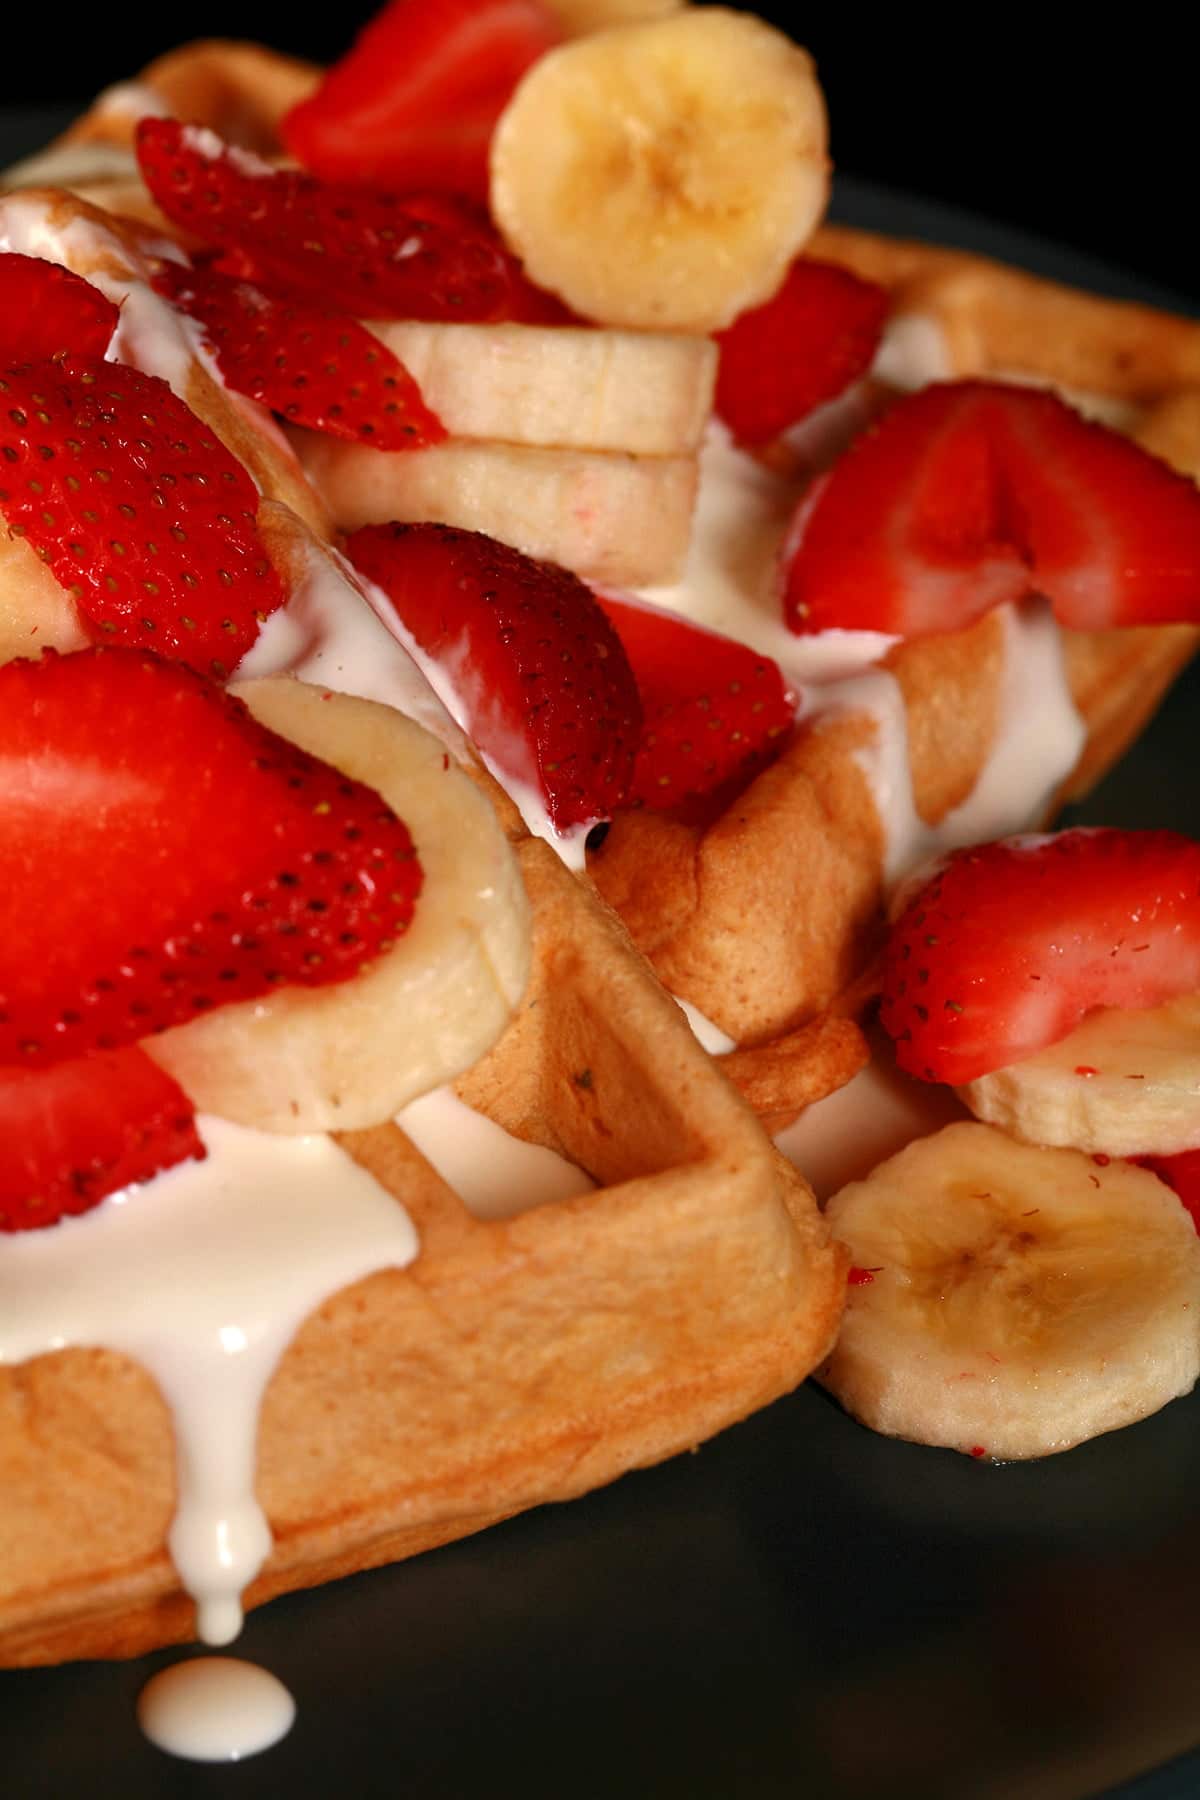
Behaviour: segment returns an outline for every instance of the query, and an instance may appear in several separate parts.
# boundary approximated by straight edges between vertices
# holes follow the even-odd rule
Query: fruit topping
[[[262,619],[281,605],[285,595],[255,528],[258,493],[249,475],[206,425],[159,378],[87,354],[0,369],[0,507],[11,535],[26,537],[76,603],[90,634],[111,644],[148,646],[197,668],[226,674],[256,640]]]
[[[146,118],[137,125],[137,153],[144,178],[158,206],[176,225],[223,253],[220,271],[254,281],[265,289],[366,318],[493,320],[512,316],[512,307],[529,303],[524,278],[490,226],[473,222],[465,208],[348,185],[323,182],[299,171],[278,169],[222,142],[214,133],[167,119]]]
[[[970,381],[932,386],[902,400],[856,440],[799,510],[784,560],[784,599],[788,625],[801,634],[833,628],[872,630],[910,636],[959,630],[993,606],[1041,593],[1064,625],[1083,630],[1200,619],[1200,494],[1193,483],[1131,441],[1083,417],[1052,393],[998,383]]]
[[[354,565],[390,599],[403,626],[423,652],[440,665],[453,688],[461,724],[502,772],[537,787],[558,832],[606,817],[627,799],[641,720],[636,682],[616,632],[586,584],[562,567],[538,562],[483,534],[433,524],[364,526],[347,540],[346,551]]]
[[[122,1046],[232,1001],[258,996],[281,984],[318,986],[347,979],[392,944],[411,919],[422,876],[408,831],[376,794],[255,723],[242,704],[190,671],[141,651],[105,649],[10,663],[0,670],[0,838],[5,844],[6,874],[0,905],[0,1065],[39,1066]]]
[[[88,281],[57,263],[17,253],[0,253],[0,364],[62,358],[73,354],[103,358],[118,323],[119,309]]]
[[[444,188],[487,198],[488,147],[496,120],[524,71],[562,36],[552,12],[537,0],[442,0],[434,7],[421,0],[392,0],[362,32],[346,55],[328,71],[318,90],[287,114],[280,130],[286,149],[304,166],[324,178],[412,187]]]
[[[881,1017],[902,1068],[925,1080],[962,1084],[1006,1066],[1064,1038],[1093,1007],[1150,1008],[1181,994],[1200,992],[1200,845],[1168,831],[1071,830],[1048,838],[1017,838],[957,852],[909,901],[891,931],[886,952]]]
[[[886,290],[835,265],[798,257],[771,300],[740,315],[731,326],[716,336],[720,352],[715,409],[739,440],[752,445],[769,441],[845,390],[869,369],[881,338],[890,300]]]
[[[109,1194],[188,1158],[203,1158],[206,1153],[195,1127],[193,1108],[179,1085],[136,1046],[35,1069],[0,1068],[0,1233],[49,1227],[65,1216],[87,1212]]]
[[[1169,1186],[1173,1189],[1191,1218],[1196,1229],[1200,1233],[1200,1148],[1169,1156],[1148,1156],[1139,1160]]]
[[[664,809],[712,792],[730,781],[750,779],[782,746],[794,722],[796,701],[777,664],[740,643],[694,624],[676,614],[603,596],[601,603],[618,633],[636,679],[642,705],[643,725],[629,799],[651,808]]]
[[[720,7],[686,8],[665,18],[618,25],[552,49],[527,72],[497,124],[491,152],[491,205],[505,240],[524,261],[533,280],[560,296],[578,313],[608,325],[705,331],[719,328],[771,296],[822,215],[828,194],[827,125],[823,99],[809,55],[774,28],[751,16]]]
[[[1147,1172],[1117,1158],[1101,1164],[1075,1150],[1024,1145],[985,1125],[959,1121],[910,1145],[831,1199],[825,1216],[858,1265],[876,1270],[872,1283],[849,1288],[841,1334],[819,1377],[855,1417],[879,1432],[1001,1461],[1045,1456],[1149,1415],[1193,1386],[1200,1371],[1200,1244],[1177,1203]]]
[[[425,406],[416,382],[396,356],[356,320],[326,308],[269,296],[256,286],[203,267],[192,268],[165,260],[155,277],[154,287],[201,324],[227,385],[272,409],[292,423],[384,450],[418,448],[441,440],[446,434],[436,416]]]

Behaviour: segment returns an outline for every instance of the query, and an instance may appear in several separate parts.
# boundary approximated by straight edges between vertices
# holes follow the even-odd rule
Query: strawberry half
[[[136,1046],[38,1069],[0,1069],[0,1233],[49,1227],[64,1217],[89,1211],[106,1196],[188,1158],[203,1159],[207,1153],[197,1131],[192,1106],[176,1082]]]
[[[226,253],[223,270],[269,289],[359,317],[475,321],[507,318],[519,269],[492,229],[469,225],[463,215],[435,217],[404,197],[349,185],[325,183],[295,170],[277,170],[244,152],[227,147],[214,133],[169,119],[146,118],[137,127],[137,154],[146,184],[165,216],[205,243]]]
[[[796,702],[777,664],[742,644],[660,609],[601,596],[601,604],[615,627],[632,668],[641,698],[643,725],[630,794],[630,799],[649,808],[664,809],[712,792],[732,780],[747,780],[779,751],[794,723]]]
[[[886,953],[881,1020],[895,1042],[899,1066],[923,1079],[959,1085],[1020,1060],[1064,1037],[1095,1007],[1150,1008],[1179,995],[1200,991],[1200,845],[1171,832],[1070,830],[1049,838],[1016,838],[955,853],[911,900],[891,930]]]
[[[641,721],[637,687],[618,636],[588,587],[566,569],[536,561],[486,535],[435,524],[366,526],[351,535],[344,548],[353,564],[390,599],[405,631],[444,670],[453,686],[465,729],[499,769],[539,789],[557,831],[608,817],[627,797]]]
[[[1150,1156],[1136,1158],[1138,1162],[1149,1169],[1175,1191],[1196,1228],[1200,1233],[1200,1150],[1191,1150],[1168,1156]]]
[[[123,1046],[223,1004],[258,996],[279,984],[321,985],[350,978],[408,927],[422,878],[408,832],[377,795],[258,725],[241,703],[185,668],[142,652],[98,649],[0,667],[0,839],[5,845],[5,881],[0,887],[0,1065],[38,1066]]]
[[[902,400],[856,440],[800,509],[784,556],[786,622],[799,633],[842,627],[913,636],[961,629],[993,606],[1039,592],[1048,598],[1062,624],[1083,630],[1200,618],[1200,493],[1192,482],[1117,433],[1088,421],[1051,393],[996,383],[964,382],[933,386]]]
[[[881,338],[890,303],[887,291],[833,264],[798,257],[773,299],[743,314],[715,337],[720,351],[714,409],[741,441],[754,445],[772,439],[845,390],[870,367]]]
[[[18,253],[0,253],[0,366],[43,359],[60,359],[73,354],[103,357],[117,326],[119,309],[90,283],[62,265]]]
[[[538,0],[437,0],[391,0],[331,69],[316,92],[285,116],[280,130],[286,149],[303,165],[324,178],[412,187],[444,188],[486,199],[488,188],[488,147],[496,120],[524,71],[563,35],[552,11]]]
[[[77,604],[87,629],[108,643],[151,647],[198,668],[225,674],[257,639],[262,619],[281,605],[286,595],[256,531],[258,491],[240,463],[162,380],[126,366],[75,355],[0,372],[0,507],[11,534],[27,538]]]
[[[154,287],[201,325],[226,383],[295,423],[333,436],[385,450],[415,449],[442,440],[446,434],[439,420],[425,405],[416,382],[396,356],[356,320],[328,309],[272,298],[255,286],[201,267],[192,269],[165,260],[154,278]]]

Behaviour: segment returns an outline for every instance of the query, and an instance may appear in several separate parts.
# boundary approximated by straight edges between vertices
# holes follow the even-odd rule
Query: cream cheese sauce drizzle
[[[171,1409],[175,1429],[179,1496],[168,1542],[181,1582],[196,1602],[200,1637],[213,1645],[229,1643],[241,1627],[240,1595],[270,1551],[270,1530],[253,1491],[260,1403],[277,1362],[303,1320],[332,1293],[379,1269],[405,1267],[417,1254],[417,1236],[405,1209],[326,1136],[280,1138],[207,1117],[198,1121],[209,1155],[111,1196],[92,1212],[46,1230],[16,1234],[0,1242],[0,1362],[15,1362],[67,1347],[99,1347],[129,1355],[153,1376]]]
[[[551,1149],[515,1137],[458,1099],[450,1086],[442,1086],[407,1105],[395,1120],[449,1185],[453,1187],[473,1215],[481,1219],[509,1218],[532,1208],[593,1191],[595,1184],[582,1170]]]
[[[266,620],[257,639],[236,670],[237,680],[286,673],[337,692],[390,705],[432,733],[463,763],[471,757],[466,741],[393,625],[394,610],[381,591],[360,579],[337,551],[297,534],[298,570],[292,573],[292,588],[286,604]],[[386,623],[378,608],[387,607]]]

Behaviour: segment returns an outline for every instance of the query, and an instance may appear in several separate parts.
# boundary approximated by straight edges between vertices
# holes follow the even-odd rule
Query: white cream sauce
[[[459,1100],[450,1087],[441,1087],[408,1104],[395,1120],[477,1219],[506,1219],[532,1208],[592,1192],[595,1184],[585,1172],[549,1148],[517,1138]]]
[[[14,1234],[0,1243],[0,1363],[13,1363],[65,1347],[99,1347],[129,1355],[152,1374],[173,1413],[179,1499],[168,1542],[181,1582],[197,1603],[200,1637],[216,1646],[231,1642],[241,1626],[240,1595],[269,1552],[272,1537],[254,1491],[257,1425],[262,1396],[279,1359],[301,1322],[332,1293],[379,1269],[403,1267],[417,1255],[417,1236],[404,1208],[326,1136],[280,1138],[207,1117],[197,1121],[209,1155],[113,1195],[91,1212],[45,1230]]]
[[[806,1109],[793,1124],[777,1135],[774,1141],[796,1168],[809,1180],[819,1200],[825,1202],[849,1181],[859,1179],[917,1137],[929,1135],[951,1121],[969,1116],[951,1089],[912,1080],[895,1067],[890,1046],[880,1042],[872,1062],[844,1087]]]
[[[286,1687],[270,1672],[246,1661],[227,1657],[195,1657],[162,1669],[144,1686],[138,1701],[138,1720],[147,1739],[163,1752],[188,1760],[211,1763],[236,1763],[272,1747],[287,1735],[295,1719],[295,1702]]]

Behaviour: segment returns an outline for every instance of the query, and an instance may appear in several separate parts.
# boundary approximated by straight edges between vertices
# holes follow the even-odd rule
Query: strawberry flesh
[[[1167,1156],[1148,1156],[1135,1159],[1143,1166],[1149,1169],[1174,1190],[1191,1218],[1196,1229],[1200,1233],[1200,1148]]]
[[[435,524],[366,526],[350,536],[345,549],[352,563],[389,598],[406,633],[444,670],[454,688],[466,730],[500,770],[541,790],[553,826],[560,832],[607,817],[627,799],[641,720],[637,686],[618,637],[589,588],[567,569],[536,561],[486,535]]]
[[[287,114],[280,129],[285,147],[304,167],[327,179],[444,189],[486,197],[488,189],[488,147],[495,122],[524,71],[562,36],[553,12],[538,0],[442,0],[434,7],[422,0],[392,0],[362,31],[352,48],[329,70],[317,91]]]
[[[136,1046],[41,1068],[0,1068],[0,1233],[49,1227],[66,1216],[85,1213],[110,1194],[189,1158],[203,1159],[207,1153],[197,1131],[192,1106],[175,1081]]]
[[[432,217],[419,200],[346,184],[327,183],[295,170],[278,170],[224,144],[212,133],[168,119],[146,118],[137,125],[137,151],[143,176],[157,204],[169,219],[202,242],[223,252],[222,271],[254,282],[270,291],[367,318],[485,321],[508,318],[520,269],[490,226],[470,225],[464,215]]]
[[[376,794],[258,725],[241,703],[185,668],[140,651],[94,649],[0,667],[0,839],[5,845],[5,880],[0,889],[0,1065],[39,1066],[126,1045],[227,1003],[256,997],[281,984],[317,986],[350,978],[407,929],[422,879],[408,831]]]
[[[655,809],[666,809],[714,791],[731,781],[746,781],[778,753],[794,723],[796,702],[777,664],[741,643],[700,627],[671,612],[601,596],[601,604],[616,629],[637,681],[643,713],[643,725],[630,794],[631,801]]]
[[[119,309],[88,281],[59,264],[17,253],[0,254],[0,366],[44,359],[60,359],[75,353],[103,358],[118,323]]]
[[[890,303],[886,290],[833,264],[798,257],[772,299],[744,313],[716,337],[720,352],[714,408],[740,441],[750,444],[768,442],[840,394],[868,370],[878,347]]]
[[[914,636],[962,629],[993,606],[1041,593],[1064,625],[1083,630],[1200,619],[1200,494],[1193,483],[1121,435],[1085,419],[1050,392],[981,381],[935,385],[902,400],[860,436],[800,507],[785,550],[783,576],[786,622],[800,634],[841,627]]]
[[[356,320],[328,309],[271,297],[255,286],[202,267],[191,269],[172,261],[163,261],[154,280],[155,288],[202,325],[226,384],[295,423],[329,435],[385,450],[419,448],[442,440],[446,434],[439,420],[425,405],[416,382],[396,356]]]
[[[132,368],[86,356],[72,356],[0,372],[0,507],[11,534],[26,537],[79,607],[83,622],[94,637],[115,645],[145,646],[213,673],[228,673],[257,639],[262,619],[283,604],[285,593],[256,531],[258,491],[240,463],[163,381]]]
[[[902,1068],[922,1079],[959,1085],[1014,1063],[1065,1037],[1095,1007],[1144,1009],[1200,989],[1200,845],[1168,831],[1070,830],[1049,838],[1017,838],[955,853],[911,900],[891,929],[886,952],[881,1017]]]

